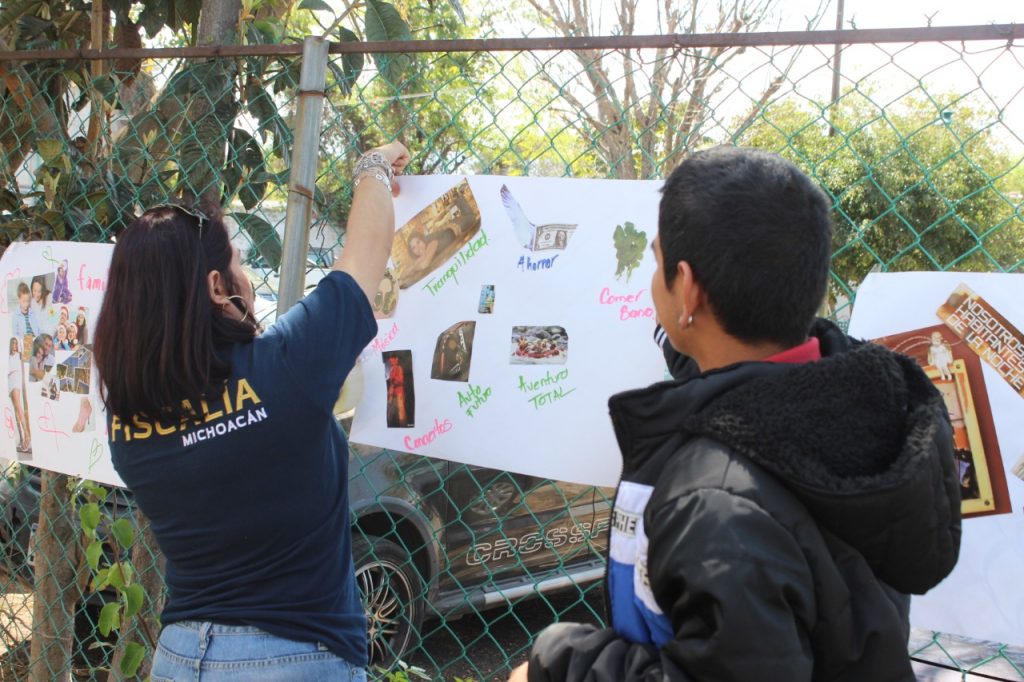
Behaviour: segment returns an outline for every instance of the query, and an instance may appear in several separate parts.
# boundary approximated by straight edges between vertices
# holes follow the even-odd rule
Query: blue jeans
[[[151,673],[151,682],[288,682],[325,681],[366,682],[366,672],[334,654],[321,644],[298,642],[276,637],[255,627],[218,625],[207,622],[180,622],[165,627],[160,635]]]

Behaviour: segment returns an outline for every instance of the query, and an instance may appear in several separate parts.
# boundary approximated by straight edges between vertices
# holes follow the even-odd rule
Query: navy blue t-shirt
[[[354,579],[348,507],[348,446],[332,412],[341,386],[358,355],[378,330],[367,298],[348,273],[332,272],[306,297],[251,343],[235,344],[229,350],[232,373],[221,396],[194,407],[199,419],[159,423],[137,418],[126,424],[110,418],[109,439],[114,466],[152,525],[153,532],[167,560],[168,601],[162,617],[163,624],[192,620],[251,625],[290,640],[322,643],[339,656],[356,665],[367,665],[366,620]]]

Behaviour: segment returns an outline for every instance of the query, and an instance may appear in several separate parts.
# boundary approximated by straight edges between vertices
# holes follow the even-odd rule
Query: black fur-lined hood
[[[822,347],[822,360],[798,365],[745,363],[674,382],[666,382],[613,397],[610,404],[625,462],[624,478],[668,438],[680,443],[703,435],[746,457],[774,475],[804,504],[818,525],[862,554],[877,577],[902,592],[923,593],[943,579],[956,563],[960,537],[960,498],[953,458],[951,429],[943,399],[915,361],[877,346],[852,341],[831,324],[820,320],[813,329]]]

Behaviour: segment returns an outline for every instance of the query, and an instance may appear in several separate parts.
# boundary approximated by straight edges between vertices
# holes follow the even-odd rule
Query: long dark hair
[[[233,249],[218,208],[204,205],[199,216],[176,206],[162,206],[146,211],[119,236],[111,261],[107,288],[94,332],[94,354],[103,385],[100,392],[108,411],[126,422],[136,415],[157,419],[186,417],[199,408],[200,400],[220,390],[231,371],[229,362],[217,346],[252,340],[257,330],[254,324],[225,317],[210,300],[207,273],[218,270],[232,295],[240,291],[230,272]],[[188,399],[192,411],[182,404]]]
[[[45,276],[41,275],[37,275],[32,278],[31,283],[31,287],[32,289],[37,282],[41,285],[41,305],[45,307],[47,305],[49,296],[51,293],[47,286]]]

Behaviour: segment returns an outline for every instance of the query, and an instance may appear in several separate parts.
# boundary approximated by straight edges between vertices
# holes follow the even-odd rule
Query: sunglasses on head
[[[197,224],[199,231],[199,237],[202,238],[204,223],[208,223],[210,219],[207,215],[197,208],[183,206],[179,204],[167,203],[155,205],[146,210],[148,212],[168,208],[176,209],[178,211],[196,219]]]

